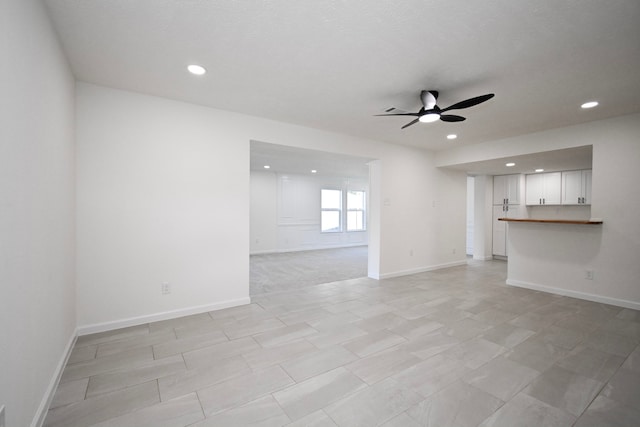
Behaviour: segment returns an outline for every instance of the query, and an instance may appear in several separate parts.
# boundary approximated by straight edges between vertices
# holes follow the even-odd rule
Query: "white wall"
[[[467,223],[466,240],[466,255],[473,255],[474,237],[474,219],[475,201],[475,192],[474,177],[467,177],[467,182],[466,219]]]
[[[250,182],[251,186],[250,193],[250,251],[252,254],[257,253],[265,253],[276,252],[278,247],[277,222],[277,209],[278,185],[277,174],[272,172],[265,172],[251,171],[250,176]]]
[[[40,1],[28,0],[9,0],[0,3],[0,175],[0,406],[6,405],[6,426],[37,426],[48,405],[48,399],[65,360],[65,355],[75,336],[76,325],[74,271],[74,88],[73,77]]]
[[[320,233],[320,191],[324,188],[339,189],[345,192],[349,190],[360,190],[368,193],[368,180],[313,175],[281,174],[258,171],[251,171],[251,236],[250,249],[252,254],[320,249],[363,245],[367,244],[367,231],[347,232],[346,228],[342,232]]]
[[[435,168],[433,157],[430,153],[425,151],[400,149],[390,146],[382,158],[380,175],[381,185],[381,252],[380,261],[382,278],[423,271],[431,267],[453,265],[466,262],[465,248],[466,232],[466,173]]]
[[[630,115],[488,143],[439,154],[438,164],[466,163],[504,154],[506,145],[511,154],[517,155],[582,145],[593,145],[593,176],[591,217],[604,219],[603,226],[514,225],[510,223],[508,281],[512,284],[582,297],[640,309],[640,266],[638,262],[640,251],[640,224],[637,220],[640,202],[636,185],[640,180],[640,115]],[[586,269],[594,271],[594,280],[585,280]]]
[[[376,279],[380,279],[380,244],[381,234],[380,230],[381,224],[381,210],[382,204],[380,188],[381,188],[381,169],[380,160],[375,160],[368,163],[369,169],[369,194],[367,206],[368,210],[368,239],[369,243],[368,248],[368,277]]]
[[[197,311],[211,310],[248,302],[249,204],[249,142],[233,130],[240,127],[232,115],[186,104],[78,83],[77,180],[77,218],[78,230],[77,251],[78,315],[81,333]],[[161,283],[170,283],[171,295],[161,295]]]
[[[489,260],[493,258],[492,251],[493,247],[492,242],[492,224],[493,180],[491,176],[483,175],[474,177],[474,239],[473,258],[476,260]]]
[[[380,181],[378,190],[380,200],[391,200],[388,206],[371,206],[371,213],[378,218],[380,237],[368,249],[374,258],[381,247],[379,276],[394,275],[464,262],[466,177],[464,173],[437,170],[428,152],[183,103],[80,83],[78,87],[77,167],[78,265],[77,269],[79,320],[82,333],[198,310],[248,301],[248,281],[250,205],[249,150],[251,140],[380,159]],[[161,282],[172,284],[172,294],[161,296]]]

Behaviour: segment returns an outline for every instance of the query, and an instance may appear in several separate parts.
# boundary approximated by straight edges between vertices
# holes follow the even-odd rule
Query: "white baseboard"
[[[475,256],[475,255],[472,257],[474,260],[485,261],[493,260],[494,257],[492,255],[486,256]]]
[[[467,265],[467,260],[465,259],[463,260],[447,263],[431,266],[417,268],[394,272],[381,274],[379,275],[379,279],[384,279],[403,276],[425,272],[446,268],[458,266]]]
[[[43,424],[49,408],[51,404],[63,372],[68,361],[78,336],[78,331],[76,328],[69,340],[62,356],[57,365],[51,380],[40,404],[31,423],[31,427],[41,427]]]
[[[530,289],[560,295],[606,304],[637,310],[640,310],[640,302],[625,300],[587,293],[559,288],[511,279],[506,280],[507,285]]]
[[[191,307],[147,315],[94,324],[79,326],[78,331],[79,336],[139,325],[152,322],[171,319],[191,315],[232,307],[249,304],[251,303],[250,297],[224,301],[218,303]]]

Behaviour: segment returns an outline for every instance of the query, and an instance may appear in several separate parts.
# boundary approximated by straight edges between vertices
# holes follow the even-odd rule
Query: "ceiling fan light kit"
[[[423,123],[429,123],[434,122],[440,119],[441,118],[440,114],[436,113],[428,113],[430,114],[425,114],[419,117],[419,121]]]
[[[441,114],[447,111],[468,108],[487,101],[495,96],[495,94],[487,94],[465,100],[452,105],[446,108],[442,109],[436,105],[439,92],[423,90],[420,94],[420,98],[423,105],[419,111],[415,113],[407,112],[393,107],[386,110],[386,114],[381,114],[376,116],[412,116],[417,118],[403,126],[401,129],[404,129],[418,122],[427,123],[435,122],[439,120],[447,122],[459,122],[467,119],[461,116],[449,114]]]

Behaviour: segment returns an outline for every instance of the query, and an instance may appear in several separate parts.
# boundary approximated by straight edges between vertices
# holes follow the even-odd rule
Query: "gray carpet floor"
[[[344,280],[367,277],[367,268],[368,246],[358,246],[354,247],[282,253],[250,255],[250,294],[255,295],[299,289],[310,286]]]

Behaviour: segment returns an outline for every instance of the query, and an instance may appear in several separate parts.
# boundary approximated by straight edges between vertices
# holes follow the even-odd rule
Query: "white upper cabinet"
[[[543,174],[537,174],[535,175],[526,175],[526,191],[525,199],[526,205],[536,205],[541,204],[543,191]]]
[[[496,205],[510,204],[515,205],[520,204],[520,175],[516,174],[511,175],[502,175],[494,176],[493,187],[493,204]]]
[[[561,204],[562,172],[553,172],[551,173],[545,173],[526,175],[526,195],[525,199],[527,205],[557,205]]]
[[[577,171],[568,171],[562,172],[562,205],[587,205],[591,204],[591,186],[592,170],[579,170]]]

